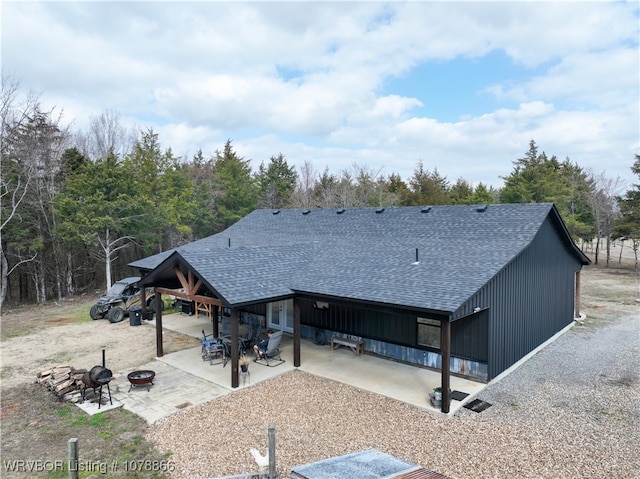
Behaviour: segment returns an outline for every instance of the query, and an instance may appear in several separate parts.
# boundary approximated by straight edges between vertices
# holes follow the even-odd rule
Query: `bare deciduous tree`
[[[1,132],[0,141],[0,310],[1,312],[7,292],[9,275],[21,265],[35,259],[36,255],[20,257],[11,264],[7,258],[3,233],[11,222],[19,220],[18,209],[28,193],[30,184],[35,174],[33,165],[19,165],[11,161],[7,154],[7,140],[10,129],[23,125],[28,119],[39,107],[39,96],[31,91],[24,99],[19,99],[19,83],[13,76],[2,76],[1,80],[0,107]]]
[[[99,115],[90,117],[89,125],[86,131],[76,135],[75,141],[79,150],[86,156],[93,159],[106,159],[111,152],[120,158],[123,158],[130,153],[137,139],[136,129],[132,128],[128,130],[122,126],[119,113],[108,110]]]
[[[624,186],[620,178],[608,178],[605,171],[591,175],[594,181],[593,185],[592,200],[593,215],[595,220],[596,234],[595,264],[598,264],[600,244],[603,239],[605,241],[606,257],[606,266],[609,266],[611,250],[611,235],[614,223],[618,213],[616,209],[616,199],[620,194]]]

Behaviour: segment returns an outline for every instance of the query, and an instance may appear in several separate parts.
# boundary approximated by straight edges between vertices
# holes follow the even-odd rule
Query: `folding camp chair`
[[[266,350],[259,350],[260,358],[255,362],[268,366],[276,366],[284,362],[281,358],[279,349],[283,333],[283,331],[276,331],[270,336],[268,344]]]
[[[220,344],[217,339],[213,337],[213,334],[207,336],[204,330],[202,330],[202,336],[201,341],[202,345],[201,352],[202,360],[204,361],[209,360],[210,365],[217,364],[224,360],[224,350],[223,345]]]
[[[245,336],[240,338],[241,346],[241,350],[244,354],[251,349],[251,346],[258,343],[259,341],[262,330],[262,322],[259,317],[252,315],[249,317],[248,328],[246,332]]]

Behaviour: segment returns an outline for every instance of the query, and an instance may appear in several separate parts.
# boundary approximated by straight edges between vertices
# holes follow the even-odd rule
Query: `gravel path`
[[[438,418],[408,405],[298,371],[176,414],[155,423],[147,435],[161,450],[173,452],[172,459],[176,464],[175,478],[205,478],[258,471],[248,450],[253,447],[266,452],[268,424],[275,424],[278,472],[288,478],[292,466],[365,449],[375,448],[454,478],[640,478],[639,389],[638,314],[634,313],[596,326],[578,325],[504,379],[488,387],[480,398],[494,404],[480,414],[464,409],[452,419]]]

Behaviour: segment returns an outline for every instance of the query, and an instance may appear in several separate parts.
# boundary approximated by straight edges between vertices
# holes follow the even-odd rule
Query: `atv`
[[[95,304],[90,308],[90,315],[93,320],[103,319],[106,316],[111,323],[116,323],[121,322],[132,307],[139,307],[141,302],[140,289],[137,284],[141,277],[129,277],[120,280],[113,284],[113,285],[106,294],[101,296]],[[151,304],[155,296],[147,297],[147,305]]]

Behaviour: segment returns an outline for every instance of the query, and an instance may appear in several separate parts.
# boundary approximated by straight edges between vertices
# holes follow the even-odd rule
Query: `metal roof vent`
[[[488,205],[484,205],[477,208],[476,209],[477,212],[481,213],[487,211]]]
[[[271,214],[276,215],[280,213],[280,210],[276,210]]]
[[[309,214],[311,210],[309,209],[307,209],[303,211],[302,212],[303,215],[307,215]]]
[[[421,213],[428,213],[430,212],[432,208],[429,206],[427,207],[425,207],[421,209]]]
[[[339,214],[343,214],[345,211],[345,209],[340,209],[335,213]]]
[[[383,207],[375,210],[376,214],[380,214],[384,212],[385,210],[385,208]]]

